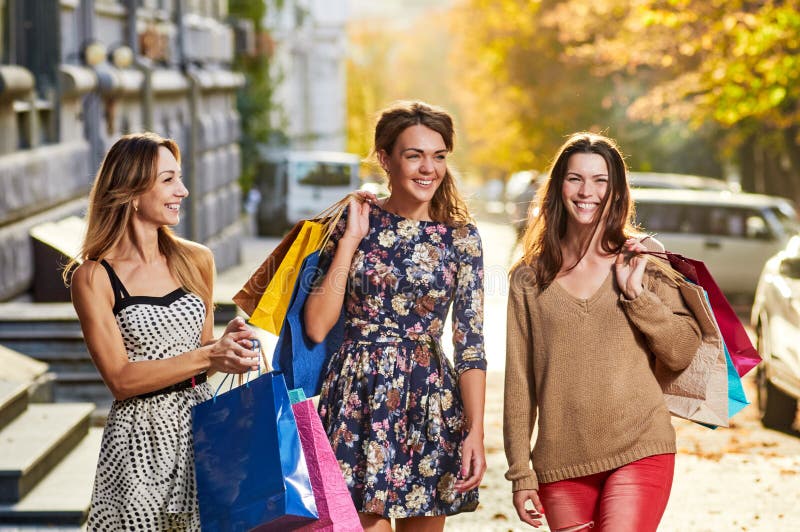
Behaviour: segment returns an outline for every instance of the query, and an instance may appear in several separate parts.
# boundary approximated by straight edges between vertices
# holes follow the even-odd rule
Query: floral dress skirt
[[[391,518],[448,515],[475,510],[478,504],[478,489],[459,494],[454,488],[461,465],[461,445],[463,438],[463,410],[454,370],[441,351],[438,341],[424,335],[414,339],[386,336],[373,341],[346,341],[330,361],[329,370],[321,391],[319,411],[358,512],[374,513]]]

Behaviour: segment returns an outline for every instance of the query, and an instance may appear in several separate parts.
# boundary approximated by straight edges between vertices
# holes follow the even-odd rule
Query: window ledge
[[[30,91],[34,88],[35,84],[34,78],[31,72],[21,66],[13,65],[0,65],[0,100],[7,100],[16,98]]]

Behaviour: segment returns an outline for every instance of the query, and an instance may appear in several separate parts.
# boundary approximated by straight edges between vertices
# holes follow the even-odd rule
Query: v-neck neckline
[[[582,304],[586,304],[594,301],[603,295],[604,289],[608,283],[612,280],[613,268],[610,268],[602,282],[594,292],[587,298],[582,298],[573,294],[556,279],[553,280],[552,284],[569,299]]]

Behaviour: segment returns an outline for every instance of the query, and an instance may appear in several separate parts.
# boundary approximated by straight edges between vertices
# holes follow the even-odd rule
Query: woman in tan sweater
[[[701,342],[699,328],[680,296],[677,287],[639,252],[644,250],[631,223],[633,211],[624,161],[613,140],[595,134],[581,133],[573,135],[562,147],[536,200],[539,212],[524,234],[524,256],[512,270],[509,296],[504,418],[504,440],[509,469],[505,477],[512,482],[513,502],[521,520],[537,528],[545,511],[548,524],[553,531],[575,531],[584,529],[645,532],[655,531],[666,506],[672,483],[676,442],[670,416],[651,368],[656,357],[674,371],[687,367]],[[538,431],[533,449],[530,441],[538,418]]]

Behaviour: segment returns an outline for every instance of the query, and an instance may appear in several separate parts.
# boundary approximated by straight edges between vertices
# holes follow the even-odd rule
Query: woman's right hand
[[[253,332],[249,330],[228,332],[215,342],[208,346],[209,351],[208,355],[210,366],[208,371],[218,371],[226,373],[239,374],[252,370],[258,370],[259,362],[259,353],[244,346],[252,347]]]
[[[520,520],[536,528],[542,525],[541,519],[544,515],[544,508],[539,498],[537,490],[520,490],[513,492],[513,504],[516,510]],[[531,509],[526,507],[526,503],[530,500],[534,508]]]
[[[340,242],[350,240],[357,246],[361,241],[369,232],[369,221],[370,199],[363,194],[357,194],[357,196],[351,197],[348,207],[347,225],[343,236]]]

